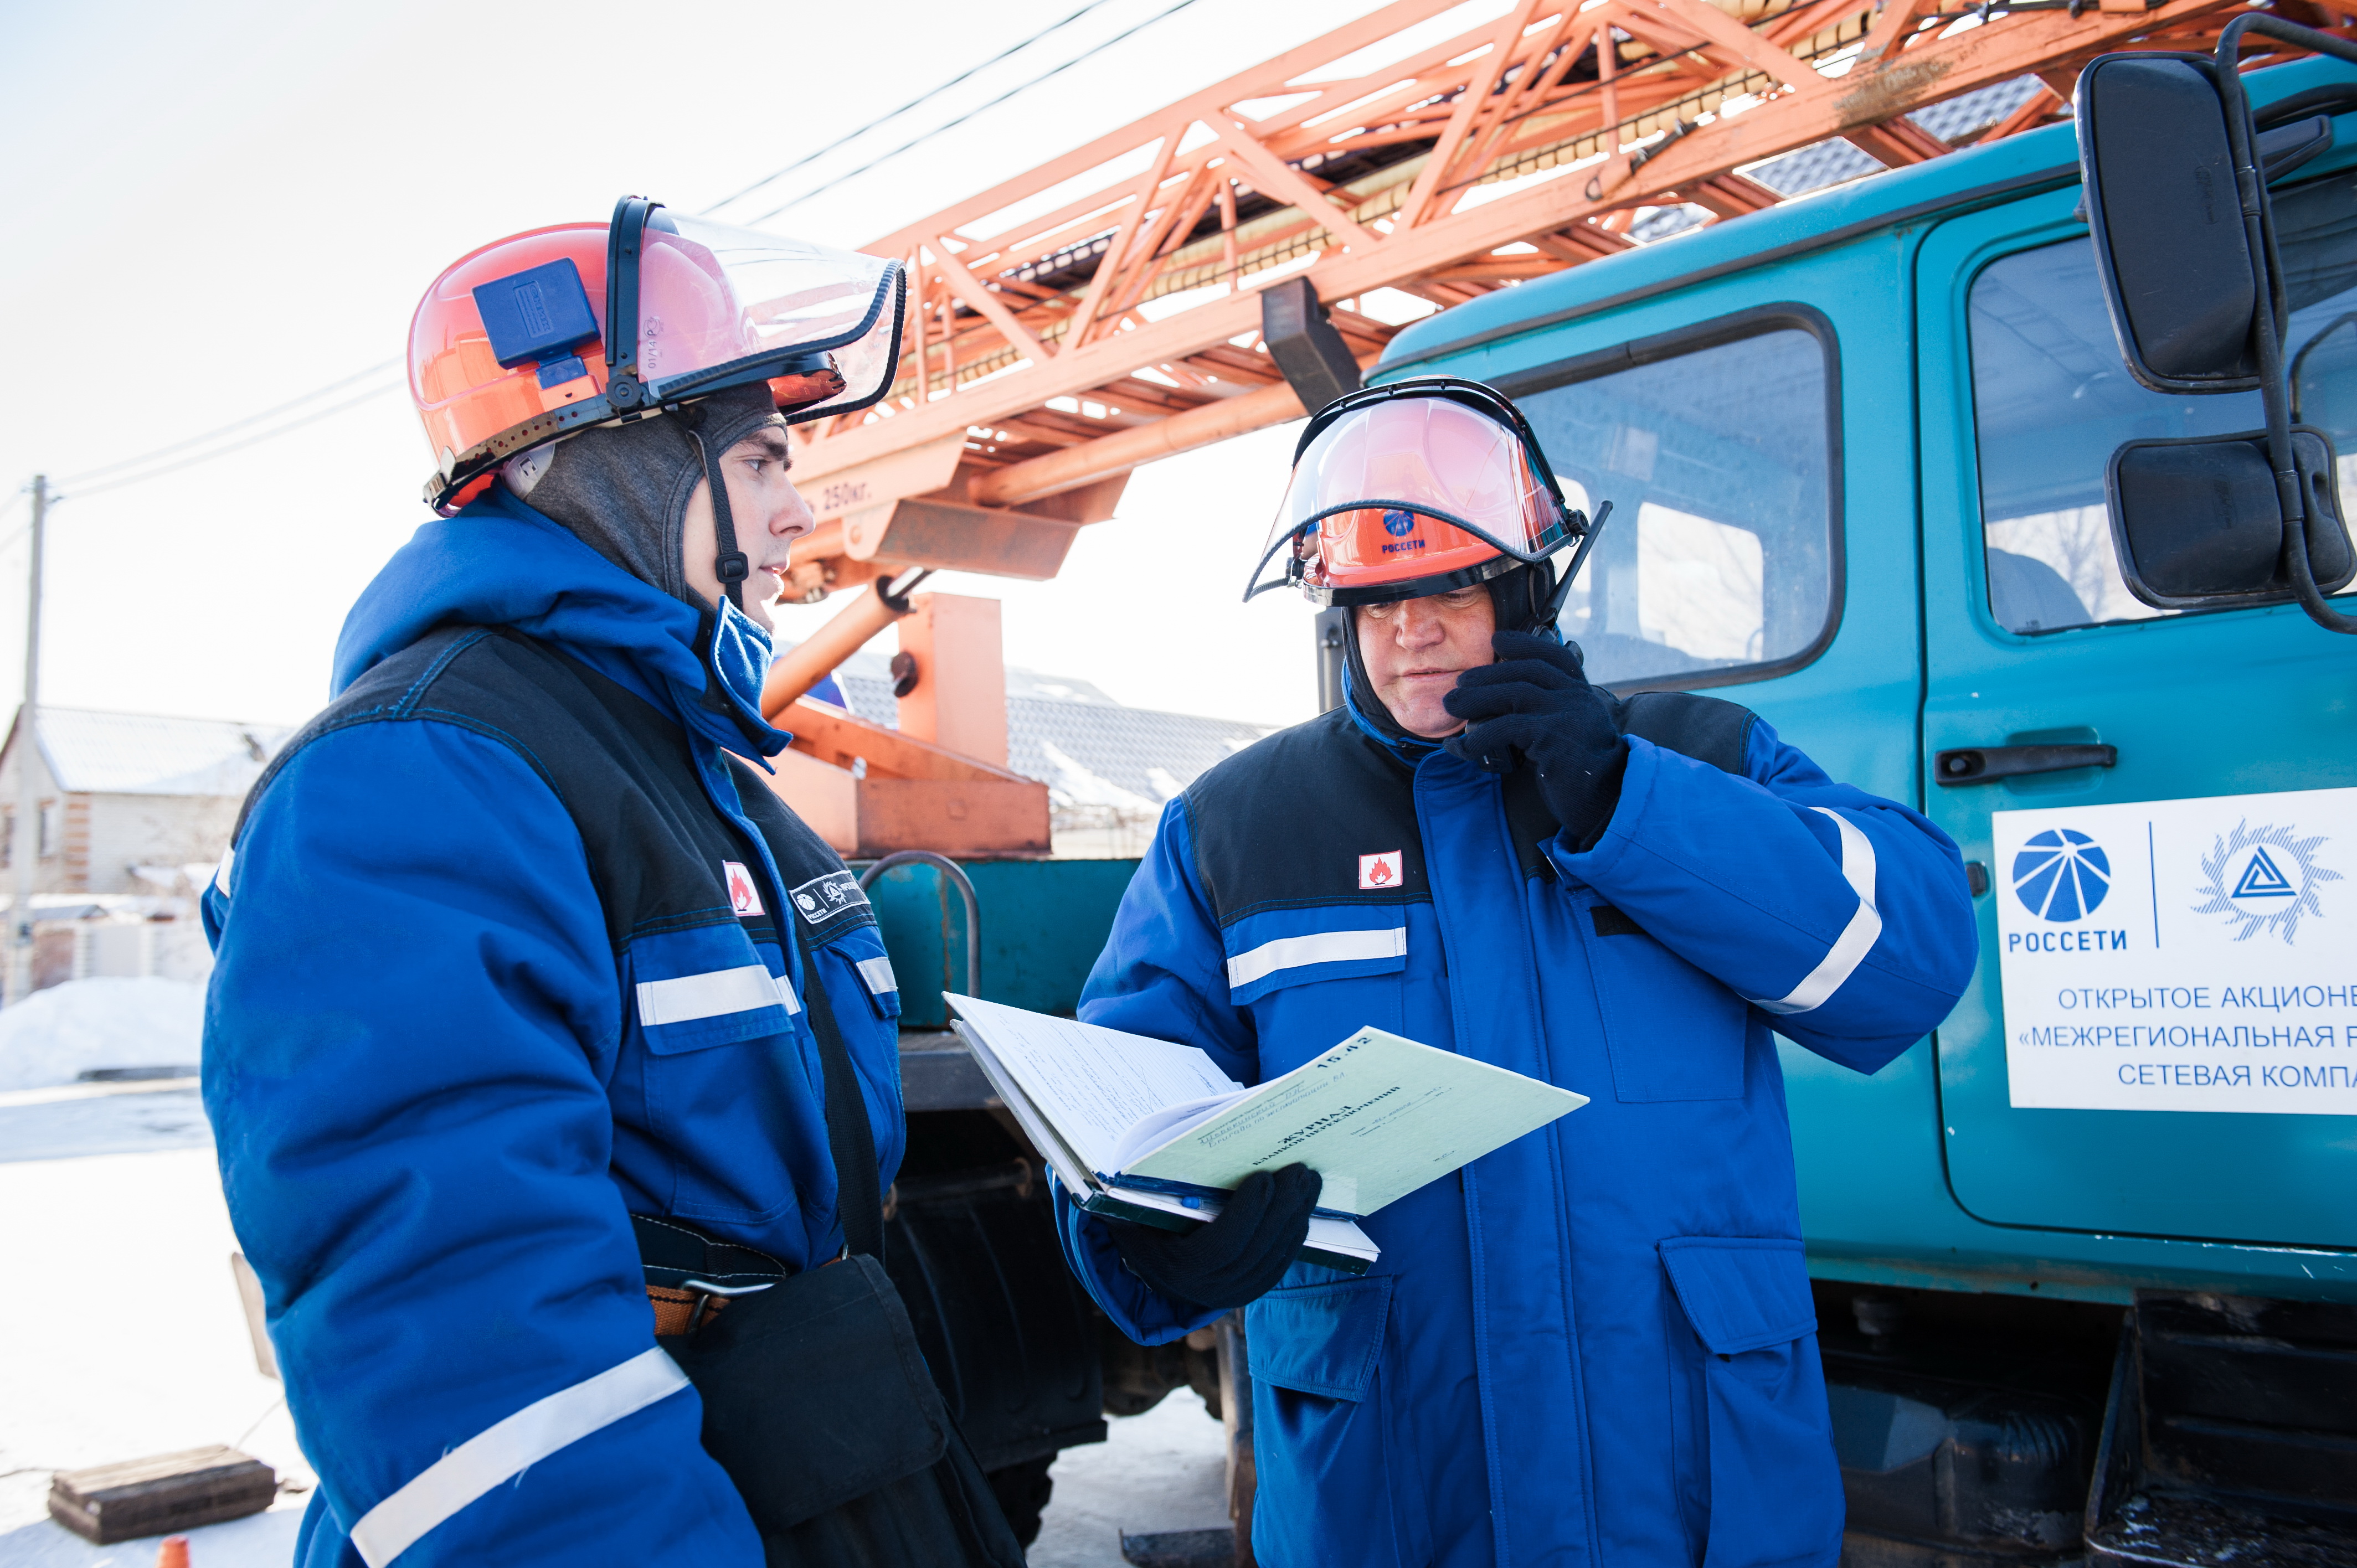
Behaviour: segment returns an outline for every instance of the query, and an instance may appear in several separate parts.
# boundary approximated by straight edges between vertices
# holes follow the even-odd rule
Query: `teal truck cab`
[[[1921,808],[1962,846],[1980,910],[1981,967],[1948,1022],[1878,1074],[1863,1078],[1787,1045],[1782,1054],[1855,1563],[2357,1562],[2357,647],[2319,628],[2285,586],[2264,442],[2222,466],[2216,438],[2266,425],[2259,391],[2158,392],[2127,365],[2106,304],[2107,268],[2091,239],[2074,126],[2059,125],[1833,189],[1485,296],[1403,331],[1370,380],[1442,371],[1488,381],[1518,399],[1575,504],[1615,503],[1561,625],[1618,690],[1704,689],[1757,710],[1835,776]],[[2357,443],[2357,68],[2319,58],[2249,76],[2288,313],[2281,348],[2309,488],[2309,556],[2327,594],[2352,575],[2336,510],[2356,501]],[[2208,212],[2132,210],[2142,188],[2105,166],[2114,249],[2179,233],[2169,264],[2196,267],[2200,223],[2242,226],[2227,169]],[[2195,273],[2191,306],[2251,316],[2250,295]],[[2213,545],[2255,525],[2265,538],[2239,569]]]

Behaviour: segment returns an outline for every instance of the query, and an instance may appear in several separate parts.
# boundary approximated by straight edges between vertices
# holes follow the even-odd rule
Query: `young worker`
[[[1617,698],[1586,681],[1578,651],[1555,637],[1552,555],[1580,532],[1519,412],[1480,384],[1431,378],[1351,394],[1309,422],[1270,550],[1317,603],[1351,606],[1346,705],[1266,739],[1207,772],[1167,809],[1083,995],[1084,1020],[1200,1046],[1244,1083],[1286,1072],[1369,1024],[1587,1093],[1589,1105],[1364,1219],[1383,1255],[1363,1278],[1294,1262],[1310,1197],[1266,1190],[1184,1240],[1103,1220],[1058,1198],[1068,1257],[1118,1326],[1142,1343],[1165,1342],[1243,1305],[1255,1395],[1255,1554],[1278,1568],[1348,1563],[1681,1568],[1835,1563],[1845,1512],[1818,1358],[1774,1031],[1844,1067],[1873,1072],[1942,1020],[1968,983],[1976,944],[1964,875],[1953,843],[1914,811],[1835,782],[1744,708],[1691,695]]]
[[[901,1157],[894,981],[870,910],[844,864],[773,796],[758,770],[789,742],[759,713],[770,598],[812,515],[788,478],[787,420],[859,409],[881,394],[896,360],[901,284],[894,264],[705,223],[628,198],[610,224],[562,225],[499,242],[460,260],[428,291],[411,329],[411,385],[439,464],[426,496],[439,509],[360,596],[335,652],[334,698],[258,782],[204,908],[218,953],[204,1043],[204,1094],[240,1242],[260,1276],[291,1412],[318,1477],[296,1555],[303,1568],[811,1563],[1020,1563],[994,1509],[951,1542],[895,1519],[834,1512],[766,1552],[759,1498],[710,1455],[709,1408],[658,1339],[764,1310],[763,1291],[861,1275],[866,1259],[832,1270]]]

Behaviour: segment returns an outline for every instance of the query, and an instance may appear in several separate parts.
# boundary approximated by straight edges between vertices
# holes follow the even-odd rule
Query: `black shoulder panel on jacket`
[[[1204,773],[1182,795],[1193,838],[1196,872],[1221,926],[1262,910],[1314,904],[1398,904],[1429,899],[1429,886],[1414,801],[1413,774],[1407,766],[1360,731],[1344,709],[1337,709],[1257,743]],[[1740,775],[1755,714],[1736,703],[1684,693],[1643,693],[1618,705],[1615,715],[1623,732]],[[1504,778],[1501,800],[1524,875],[1553,875],[1543,848],[1558,828],[1527,768]],[[1401,851],[1401,875],[1394,887],[1365,886],[1361,859]]]
[[[304,725],[267,765],[245,797],[232,835],[232,844],[242,836],[248,818],[283,769],[313,742],[330,733],[357,725],[408,716],[417,698],[453,657],[473,643],[495,634],[488,628],[447,625],[433,630],[414,643],[372,667]]]
[[[736,921],[723,865],[759,859],[740,831],[716,811],[696,774],[684,736],[667,715],[609,679],[536,640],[507,628],[445,628],[380,664],[353,684],[298,735],[257,782],[243,809],[248,815],[283,767],[311,742],[338,730],[369,723],[428,721],[468,727],[510,748],[542,779],[581,837],[612,941],[618,950],[635,934]],[[850,878],[842,861],[747,769],[735,775],[745,813],[759,827],[789,889]],[[846,929],[873,918],[855,886],[832,900]],[[775,937],[772,911],[742,919],[749,932]]]
[[[1202,774],[1182,795],[1192,832],[1197,872],[1219,925],[1264,909],[1308,905],[1359,904],[1393,905],[1430,899],[1413,795],[1413,775],[1400,761],[1359,731],[1342,708],[1263,739]],[[1390,886],[1361,886],[1389,876],[1388,868],[1361,876],[1361,858],[1399,851],[1399,879]]]
[[[1625,700],[1620,715],[1621,731],[1741,777],[1744,773],[1748,741],[1758,716],[1745,707],[1718,699],[1681,693],[1644,693]]]
[[[813,941],[825,942],[839,931],[874,921],[874,913],[855,875],[835,851],[784,803],[755,768],[733,755],[728,759],[745,813],[760,830],[770,844],[789,898],[811,931]]]

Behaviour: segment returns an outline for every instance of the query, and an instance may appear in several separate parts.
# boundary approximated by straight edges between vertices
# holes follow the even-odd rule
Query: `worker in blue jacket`
[[[730,1306],[726,1294],[833,1261],[845,1249],[815,1005],[836,1021],[876,1183],[889,1186],[902,1150],[894,978],[869,906],[843,862],[772,794],[761,771],[791,738],[761,718],[770,599],[813,517],[788,477],[787,418],[875,396],[789,333],[755,331],[762,301],[781,291],[824,333],[883,331],[884,352],[840,354],[856,374],[889,378],[899,284],[892,265],[746,233],[719,263],[659,219],[646,223],[640,308],[675,328],[667,373],[695,372],[697,394],[666,399],[630,326],[593,374],[604,286],[617,241],[603,223],[546,229],[478,251],[436,281],[412,329],[412,387],[440,460],[427,494],[443,510],[394,555],[352,608],[335,653],[334,702],[288,745],[256,786],[203,908],[218,960],[207,1006],[203,1085],[233,1223],[265,1292],[268,1324],[300,1438],[319,1476],[296,1553],[301,1568],[447,1564],[758,1568],[765,1543],[737,1490],[702,1444],[700,1397],[656,1339]]]
[[[1255,1555],[1278,1568],[1348,1565],[1835,1565],[1845,1512],[1820,1367],[1774,1031],[1842,1065],[1871,1073],[1941,1021],[1965,987],[1976,950],[1964,874],[1953,843],[1919,813],[1836,782],[1740,706],[1674,693],[1620,700],[1587,683],[1577,650],[1555,639],[1552,554],[1584,532],[1513,405],[1480,384],[1434,378],[1367,390],[1330,404],[1309,424],[1267,555],[1319,603],[1351,606],[1345,706],[1266,739],[1209,771],[1168,807],[1084,993],[1081,1016],[1113,1028],[1198,1045],[1246,1084],[1290,1070],[1369,1024],[1587,1093],[1588,1106],[1364,1219],[1382,1257],[1363,1278],[1292,1260],[1319,1185],[1311,1172],[1254,1176],[1217,1219],[1183,1237],[1092,1216],[1058,1196],[1067,1256],[1117,1326],[1141,1343],[1166,1342],[1243,1306],[1255,1395]]]

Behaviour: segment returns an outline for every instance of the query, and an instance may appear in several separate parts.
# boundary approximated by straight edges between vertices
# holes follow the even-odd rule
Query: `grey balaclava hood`
[[[1487,579],[1497,630],[1534,631],[1550,601],[1555,580],[1552,564],[1542,566],[1521,564],[1500,575]],[[1357,609],[1353,608],[1344,620],[1346,660],[1353,693],[1360,695],[1361,716],[1394,744],[1424,750],[1438,749],[1439,742],[1413,735],[1401,725],[1375,692],[1360,644]]]
[[[717,608],[687,585],[683,558],[683,512],[697,483],[706,477],[700,438],[716,463],[731,446],[765,424],[782,424],[766,381],[714,394],[683,409],[615,426],[594,428],[554,446],[535,481],[521,485],[513,474],[505,480],[540,511],[559,522],[631,575],[705,612]]]

